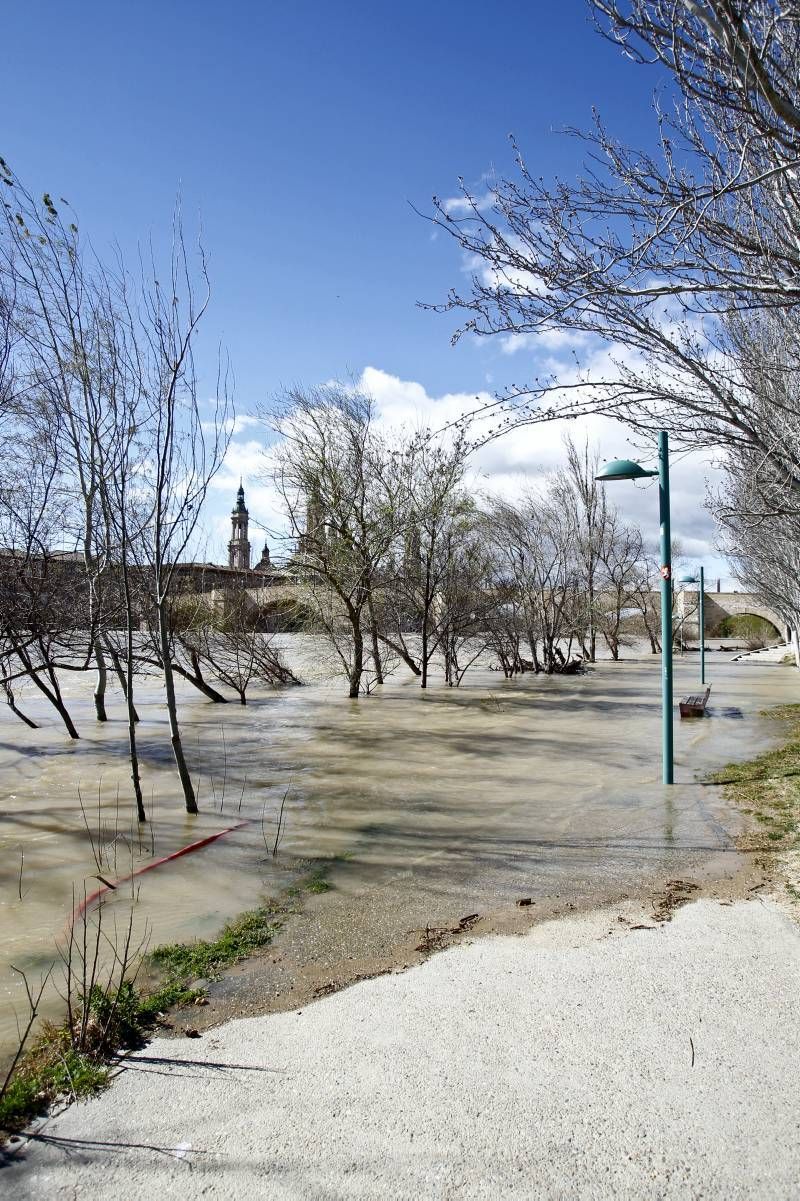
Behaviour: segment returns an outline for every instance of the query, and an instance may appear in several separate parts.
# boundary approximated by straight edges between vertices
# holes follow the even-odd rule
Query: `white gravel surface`
[[[485,939],[450,950],[407,972],[367,981],[297,1012],[238,1020],[196,1039],[153,1041],[104,1096],[69,1109],[42,1128],[52,1142],[29,1143],[19,1150],[21,1161],[0,1170],[0,1195],[11,1198],[154,1199],[182,1198],[614,1198],[797,1199],[800,1193],[800,930],[769,901],[725,905],[703,900],[677,911],[671,924],[633,931],[608,912],[544,924],[525,937]]]

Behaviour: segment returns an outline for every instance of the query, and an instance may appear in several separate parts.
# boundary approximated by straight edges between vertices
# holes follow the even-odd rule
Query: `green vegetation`
[[[714,637],[734,639],[750,642],[755,642],[765,645],[769,643],[781,640],[780,633],[772,623],[764,618],[753,614],[739,614],[728,616],[721,622],[716,631]]]
[[[725,785],[724,795],[738,804],[744,812],[754,817],[761,826],[771,848],[788,848],[797,844],[800,827],[800,705],[784,705],[765,711],[762,716],[786,723],[787,742],[747,762],[730,764],[709,777],[711,781]],[[746,840],[753,846],[764,843],[754,836]]]
[[[332,887],[327,879],[329,865],[323,864],[315,869],[295,885],[286,890],[287,896],[295,897],[304,892],[314,894],[319,894],[327,891]],[[339,856],[343,861],[347,856]]]
[[[286,891],[283,899],[269,902],[256,909],[245,912],[226,925],[216,939],[158,946],[145,957],[144,966],[157,974],[159,981],[155,990],[142,993],[127,979],[109,994],[95,984],[87,999],[89,1018],[80,1031],[81,1048],[77,1050],[78,1033],[66,1023],[59,1027],[46,1023],[36,1041],[22,1057],[15,1071],[0,1093],[0,1131],[18,1131],[62,1096],[77,1100],[93,1094],[105,1087],[111,1078],[110,1062],[119,1050],[141,1046],[160,1017],[172,1007],[188,1005],[203,997],[205,987],[198,982],[218,976],[223,970],[270,943],[280,927],[282,917],[294,911],[287,902],[305,893],[318,894],[332,888],[326,876],[333,862],[320,864]]]
[[[138,1046],[143,1040],[144,1029],[139,1013],[139,998],[131,981],[124,981],[111,995],[96,985],[91,989],[85,1004],[86,1021],[76,1019],[72,1028],[67,1022],[60,1026],[45,1023],[37,1039],[21,1059],[15,1071],[0,1092],[0,1130],[13,1131],[21,1128],[34,1117],[42,1113],[58,1098],[64,1096],[77,1100],[96,1093],[106,1086],[110,1079],[109,1058],[120,1049]]]
[[[9,1083],[0,1101],[0,1129],[13,1131],[21,1128],[34,1117],[42,1113],[61,1095],[79,1099],[98,1093],[109,1083],[110,1069],[93,1055],[78,1052],[65,1044],[64,1031],[52,1032],[45,1030],[40,1041],[34,1046]]]
[[[287,911],[281,903],[271,903],[265,906],[242,914],[226,926],[216,939],[186,944],[177,943],[156,947],[147,958],[147,962],[156,967],[163,976],[163,986],[146,1000],[149,1011],[156,1013],[161,1009],[192,999],[190,984],[196,978],[213,976],[271,942],[280,925],[279,916]]]

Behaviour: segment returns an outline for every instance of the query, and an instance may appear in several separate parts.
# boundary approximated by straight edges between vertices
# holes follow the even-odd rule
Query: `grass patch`
[[[21,1128],[33,1118],[43,1113],[58,1097],[67,1096],[77,1100],[96,1094],[108,1084],[110,1077],[109,1067],[99,1061],[92,1055],[78,1052],[69,1047],[62,1047],[62,1039],[57,1039],[51,1043],[45,1034],[43,1042],[34,1048],[16,1072],[0,1101],[0,1128],[13,1131]]]
[[[11,1132],[21,1129],[34,1118],[42,1114],[61,1096],[79,1100],[94,1094],[106,1087],[110,1079],[110,1069],[107,1062],[108,1047],[97,1047],[91,1050],[79,1051],[73,1046],[71,1032],[66,1028],[45,1024],[38,1038],[21,1060],[13,1076],[0,1096],[0,1129]]]
[[[327,868],[324,867],[316,869],[302,882],[302,886],[306,892],[313,894],[323,893],[331,889],[331,885],[327,878]]]
[[[333,862],[323,863],[315,868],[293,886],[286,889],[286,896],[294,898],[304,893],[317,894],[329,891],[332,887],[327,877]],[[339,859],[344,858],[340,855]]]
[[[110,1078],[109,1062],[120,1049],[141,1046],[161,1015],[173,1006],[190,1004],[204,994],[202,989],[191,986],[198,976],[212,976],[270,942],[280,924],[274,919],[280,907],[272,905],[244,913],[225,927],[217,939],[185,945],[175,944],[158,947],[144,959],[158,970],[162,978],[156,990],[143,994],[127,979],[111,995],[95,984],[88,997],[89,1020],[84,1031],[82,1050],[75,1049],[76,1034],[66,1023],[60,1027],[45,1024],[39,1037],[22,1058],[0,1097],[0,1130],[12,1132],[22,1128],[63,1096],[76,1100],[92,1095],[106,1086]]]
[[[724,785],[724,797],[737,803],[743,811],[756,819],[771,849],[789,848],[797,845],[800,832],[800,705],[783,705],[764,711],[762,716],[785,723],[786,741],[776,748],[743,763],[730,764],[711,775],[708,780]],[[754,833],[745,840],[751,849],[758,849],[758,835]]]
[[[246,912],[229,922],[215,939],[158,946],[146,955],[143,964],[158,976],[156,987],[143,993],[127,979],[109,996],[98,986],[93,987],[87,999],[90,1020],[83,1033],[80,1051],[75,1048],[76,1033],[65,1024],[59,1027],[46,1023],[37,1039],[22,1056],[9,1082],[0,1093],[0,1131],[12,1132],[22,1129],[63,1095],[75,1101],[96,1093],[108,1084],[111,1074],[110,1062],[119,1050],[140,1046],[164,1013],[173,1007],[189,1005],[205,995],[200,981],[217,977],[222,971],[271,943],[286,914],[297,911],[289,906],[289,898],[326,892],[332,887],[326,876],[333,863],[322,863],[284,892],[282,898]]]
[[[331,864],[322,863],[284,892],[283,898],[242,914],[226,925],[219,936],[212,940],[161,945],[152,950],[146,958],[146,964],[156,969],[161,979],[160,987],[140,1001],[139,1014],[156,1015],[175,1005],[189,1004],[202,995],[203,990],[192,987],[198,979],[213,978],[226,968],[244,959],[270,943],[281,926],[283,917],[293,911],[286,902],[307,893],[313,894],[326,892],[332,887],[327,877]]]
[[[276,902],[244,913],[227,925],[216,939],[186,944],[180,943],[163,945],[155,948],[147,957],[147,962],[155,966],[164,978],[160,990],[145,1000],[152,1011],[157,1000],[163,1000],[164,1008],[194,999],[190,983],[198,978],[215,976],[223,969],[241,960],[271,942],[280,925],[279,916],[287,911]]]

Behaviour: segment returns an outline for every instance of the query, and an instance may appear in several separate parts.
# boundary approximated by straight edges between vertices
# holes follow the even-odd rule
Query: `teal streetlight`
[[[659,499],[661,579],[662,696],[662,782],[667,785],[674,784],[673,724],[673,645],[671,577],[671,547],[668,436],[665,431],[660,431],[658,437],[658,469],[648,470],[632,460],[613,460],[606,463],[596,477],[598,481],[634,480],[657,476],[659,480]]]
[[[687,573],[679,577],[678,582],[682,584],[699,584],[699,614],[700,648],[701,682],[704,686],[706,682],[705,673],[705,626],[704,603],[704,567],[700,565],[698,574]]]

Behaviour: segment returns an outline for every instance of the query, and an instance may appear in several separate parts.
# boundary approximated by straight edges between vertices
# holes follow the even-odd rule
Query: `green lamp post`
[[[673,724],[673,634],[672,623],[670,506],[668,436],[664,430],[658,434],[658,469],[648,470],[632,460],[613,460],[606,463],[595,478],[603,483],[618,480],[634,480],[657,476],[659,480],[659,499],[661,579],[662,703],[662,776],[664,785],[672,785],[674,781]]]
[[[698,575],[688,573],[680,576],[678,582],[682,584],[699,584],[699,613],[698,617],[700,636],[700,650],[701,684],[705,685],[706,681],[705,670],[705,627],[704,604],[704,567],[700,565]]]

